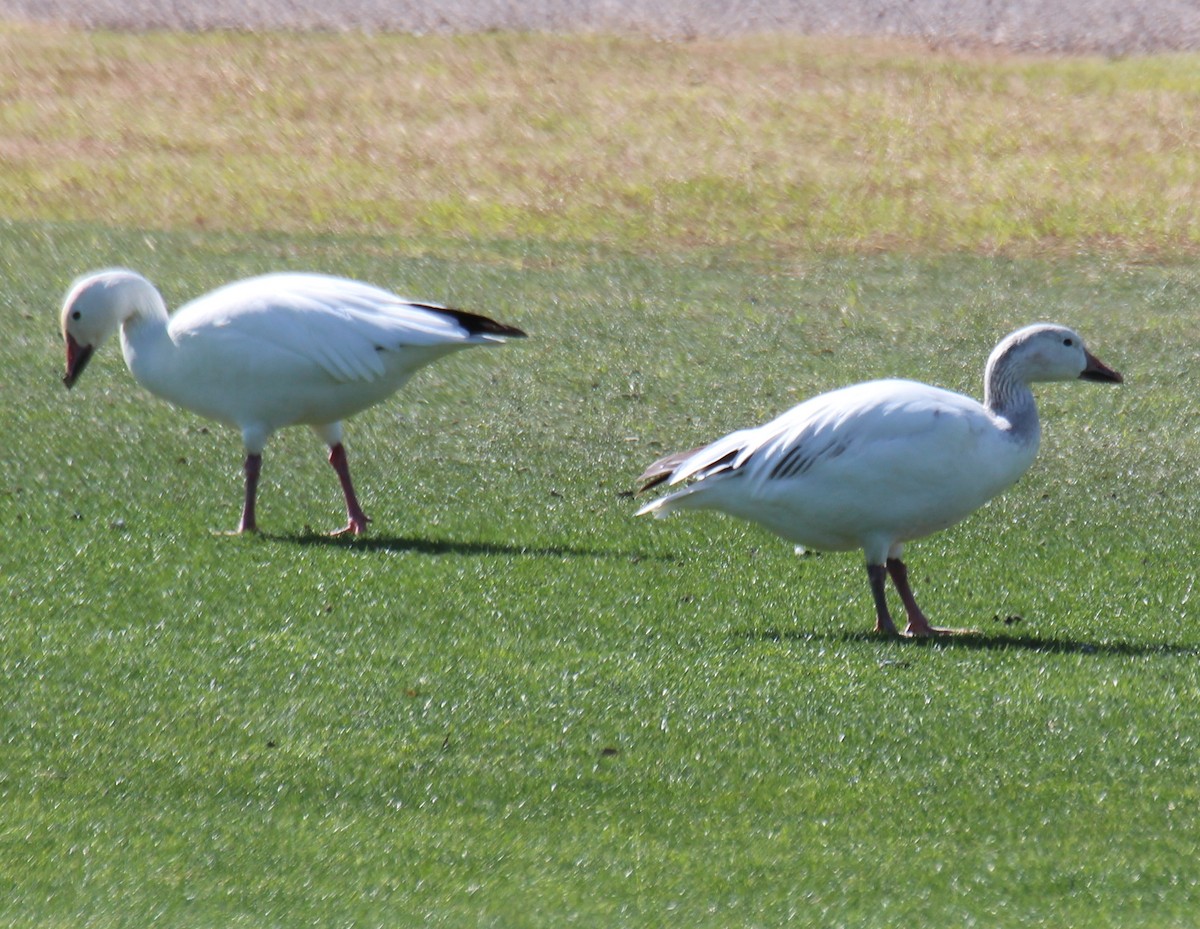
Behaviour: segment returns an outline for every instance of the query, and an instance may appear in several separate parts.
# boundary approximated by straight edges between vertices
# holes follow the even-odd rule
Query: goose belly
[[[972,456],[958,462],[929,462],[926,468],[896,469],[890,473],[863,473],[850,469],[837,476],[804,475],[782,480],[764,480],[736,473],[698,482],[690,496],[679,501],[684,506],[719,510],[760,524],[784,538],[810,548],[834,551],[864,548],[873,540],[886,539],[892,544],[920,538],[956,524],[1017,481],[1032,456],[1011,453],[1000,457]]]
[[[213,420],[241,429],[254,426],[270,432],[292,425],[319,425],[340,421],[384,400],[401,388],[415,372],[412,368],[390,370],[382,377],[371,380],[338,381],[324,372],[306,372],[306,376],[268,376],[251,366],[192,369],[186,377],[179,377],[179,368],[164,377],[156,377],[156,371],[135,372],[143,386],[169,402]]]
[[[309,385],[296,385],[286,398],[263,396],[259,398],[254,418],[269,425],[273,429],[294,425],[319,425],[343,420],[385,400],[401,388],[411,375],[398,379],[363,382],[337,382],[323,386]]]

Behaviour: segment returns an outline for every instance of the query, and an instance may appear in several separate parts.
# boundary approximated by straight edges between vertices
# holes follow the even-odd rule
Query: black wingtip
[[[461,310],[429,304],[416,303],[412,305],[452,318],[471,335],[493,335],[514,338],[525,338],[527,335],[522,329],[504,324],[485,316]]]

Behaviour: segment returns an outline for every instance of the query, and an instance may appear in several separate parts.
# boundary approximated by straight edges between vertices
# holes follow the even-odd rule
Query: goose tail
[[[687,486],[645,504],[636,512],[635,516],[652,515],[656,518],[665,518],[677,509],[686,509],[703,508],[704,505],[696,495],[710,490],[714,483],[701,481]]]
[[[668,481],[682,463],[704,448],[704,445],[690,450],[670,454],[654,462],[637,479],[641,486],[636,493],[642,493]]]

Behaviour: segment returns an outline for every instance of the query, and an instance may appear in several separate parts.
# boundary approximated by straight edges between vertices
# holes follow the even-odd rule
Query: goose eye
[[[72,313],[72,319],[77,320],[81,319],[81,311],[77,310]]]
[[[1070,338],[1066,338],[1063,342],[1064,346],[1074,346],[1074,341]]]

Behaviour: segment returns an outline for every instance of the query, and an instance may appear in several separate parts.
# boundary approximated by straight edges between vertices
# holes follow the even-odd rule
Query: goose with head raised
[[[171,318],[157,289],[141,275],[121,268],[88,274],[71,285],[60,313],[66,349],[65,386],[72,387],[97,349],[119,329],[126,363],[138,383],[163,399],[240,430],[245,448],[245,495],[239,531],[255,531],[257,488],[264,446],[275,430],[292,425],[308,424],[326,444],[345,497],[348,521],[342,532],[362,533],[368,521],[354,493],[342,439],[342,420],[391,396],[421,367],[453,351],[475,345],[489,345],[525,335],[521,330],[476,314],[401,298],[386,290],[354,280],[311,273],[275,273],[231,283],[185,304]]]
[[[890,574],[907,614],[906,635],[926,636],[953,631],[932,626],[915,601],[901,556],[904,544],[955,524],[1017,481],[1033,462],[1040,440],[1040,425],[1031,382],[1080,379],[1120,384],[1122,376],[1093,356],[1076,333],[1062,325],[1036,324],[1011,333],[996,346],[985,367],[985,402],[925,384],[897,379],[870,381],[825,393],[802,403],[763,426],[737,431],[708,445],[658,460],[643,473],[644,490],[660,484],[687,485],[642,507],[637,513],[662,516],[679,509],[713,509],[753,521],[802,546],[826,550],[864,550],[876,614],[876,631],[898,634],[887,604],[885,581]]]

